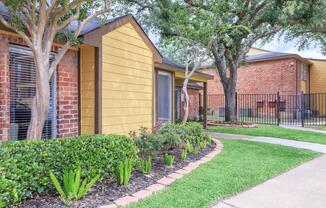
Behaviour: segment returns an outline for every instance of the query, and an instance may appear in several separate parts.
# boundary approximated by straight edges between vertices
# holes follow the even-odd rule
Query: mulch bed
[[[243,123],[226,122],[220,121],[208,121],[208,123],[206,123],[210,126],[218,126],[222,127],[237,128],[257,128],[258,126],[257,124]]]
[[[215,146],[216,146],[214,142],[210,143],[207,147],[196,154],[192,154],[188,153],[188,159],[184,161],[181,160],[181,150],[177,150],[169,153],[175,155],[175,161],[173,166],[169,167],[164,164],[163,157],[152,158],[152,172],[150,176],[146,176],[137,169],[134,170],[128,186],[118,186],[114,178],[107,179],[97,182],[83,199],[77,202],[70,206],[74,208],[89,208],[98,207],[102,205],[106,205],[111,204],[116,200],[124,196],[129,195],[146,188],[151,185],[156,183],[156,181],[162,178],[166,175],[170,174],[186,166],[191,162],[195,162],[214,150]],[[46,195],[38,195],[31,199],[25,201],[14,207],[21,208],[62,208],[66,207],[61,201],[55,191]]]

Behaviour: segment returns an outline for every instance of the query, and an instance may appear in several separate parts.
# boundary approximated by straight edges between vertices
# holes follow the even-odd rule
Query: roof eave
[[[184,72],[184,68],[182,68],[174,66],[168,64],[160,63],[155,63],[155,68],[157,68],[173,72]],[[196,72],[193,74],[201,77],[207,80],[213,80],[214,78],[214,76],[199,72]]]
[[[293,58],[299,60],[304,63],[309,65],[313,65],[314,64],[310,61],[296,54],[292,54],[288,55],[280,56],[277,57],[265,58],[253,60],[247,60],[246,63],[253,63],[267,61],[283,59]]]

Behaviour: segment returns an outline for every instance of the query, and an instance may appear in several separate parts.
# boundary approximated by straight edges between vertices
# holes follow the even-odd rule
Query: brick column
[[[9,66],[9,48],[8,39],[7,35],[4,35],[0,34],[0,141],[9,139],[10,123],[10,87]]]
[[[75,136],[79,134],[78,105],[78,51],[71,50],[66,53],[63,59],[60,63],[57,70],[57,136],[58,138]]]

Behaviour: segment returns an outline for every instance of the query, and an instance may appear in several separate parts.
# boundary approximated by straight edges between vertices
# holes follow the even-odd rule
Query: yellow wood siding
[[[102,37],[102,133],[128,134],[131,130],[137,130],[142,126],[152,128],[152,114],[153,96],[152,98],[153,70],[153,53],[140,36],[132,25],[129,23],[118,28]]]
[[[81,134],[95,134],[95,51],[94,47],[90,46],[82,46],[80,52],[80,79],[81,101],[80,99],[81,105]]]
[[[326,93],[326,60],[309,60],[314,64],[311,66],[310,75],[310,81],[311,93]]]

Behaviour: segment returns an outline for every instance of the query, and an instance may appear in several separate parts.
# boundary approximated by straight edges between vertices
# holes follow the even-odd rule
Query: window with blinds
[[[31,108],[33,97],[35,96],[36,86],[35,80],[36,76],[35,65],[33,56],[32,52],[29,48],[13,45],[11,45],[10,50],[10,140],[19,140],[26,139],[29,125],[31,117]],[[56,138],[56,90],[56,83],[55,76],[52,76],[50,83],[50,101],[49,112],[44,126],[42,138],[48,139],[49,138]],[[53,60],[53,55],[51,59]]]

